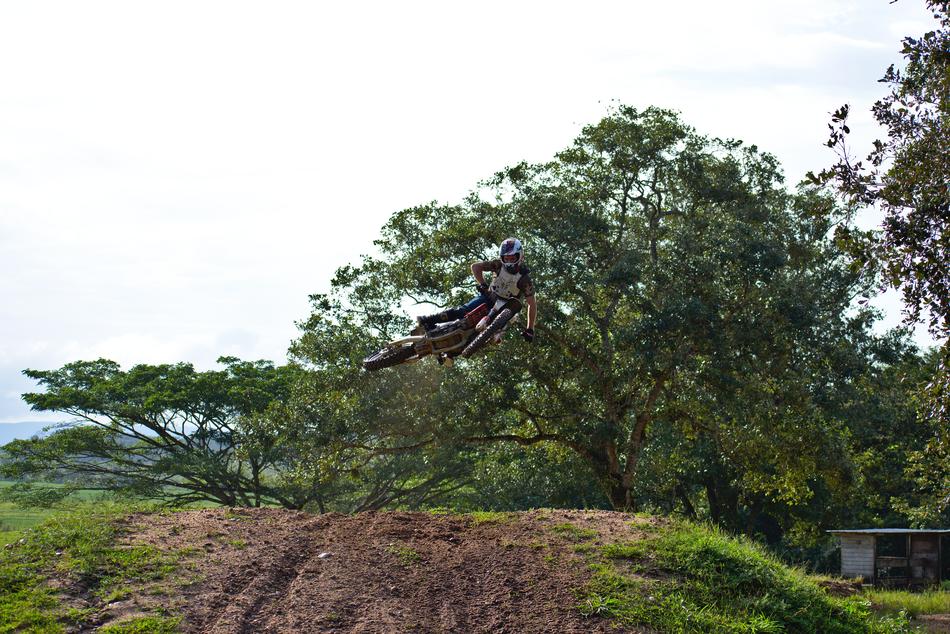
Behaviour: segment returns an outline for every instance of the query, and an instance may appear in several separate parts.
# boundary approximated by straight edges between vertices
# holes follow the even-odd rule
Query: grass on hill
[[[75,508],[90,502],[112,504],[122,499],[107,491],[84,489],[75,490],[64,500],[55,504],[50,508],[31,507],[27,508],[12,502],[0,501],[0,548],[21,538],[23,531],[38,525],[48,518],[67,508]],[[212,502],[196,502],[185,506],[189,508],[207,508],[220,506]],[[122,501],[121,504],[140,504],[160,501],[136,498]],[[56,483],[36,482],[32,484],[44,487],[60,488],[66,485]],[[19,484],[14,481],[0,480],[0,490]]]
[[[115,543],[120,531],[118,520],[132,510],[127,506],[101,504],[85,505],[70,512],[53,515],[36,527],[23,532],[22,541],[0,551],[0,632],[61,633],[68,627],[87,622],[94,614],[95,608],[77,609],[64,606],[47,581],[52,578],[67,579],[73,584],[84,588],[101,603],[113,600],[130,584],[160,579],[177,570],[177,559],[148,546],[116,547]],[[176,620],[163,614],[135,619],[100,630],[111,632],[157,632],[174,631]]]
[[[579,591],[580,608],[585,614],[604,616],[623,626],[649,626],[663,632],[752,633],[793,632],[854,633],[858,632],[889,633],[914,631],[904,615],[875,615],[869,600],[859,597],[833,598],[801,571],[787,567],[761,547],[747,540],[728,536],[717,529],[680,522],[664,527],[654,527],[645,539],[605,545],[587,552],[594,576],[588,586]]]

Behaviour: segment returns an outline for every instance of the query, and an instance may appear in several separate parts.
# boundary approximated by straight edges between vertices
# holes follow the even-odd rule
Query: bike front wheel
[[[411,358],[415,355],[414,345],[404,345],[399,347],[386,347],[364,358],[363,363],[364,370],[373,371],[403,363]]]
[[[481,333],[477,335],[461,353],[462,358],[468,358],[473,354],[488,344],[492,337],[503,329],[509,320],[513,317],[514,313],[510,308],[504,308],[494,319]]]

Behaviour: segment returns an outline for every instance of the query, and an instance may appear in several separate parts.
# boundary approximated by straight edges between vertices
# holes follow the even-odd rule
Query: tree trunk
[[[721,510],[718,495],[716,490],[715,483],[711,478],[707,478],[704,483],[710,512],[710,516],[714,524],[719,525],[721,522]]]
[[[608,497],[614,510],[620,511],[631,512],[635,511],[635,507],[632,496],[632,489],[624,484],[622,481],[617,481],[610,486],[608,492]]]
[[[260,475],[261,469],[257,461],[252,459],[251,461],[252,477],[254,492],[254,506],[258,508],[261,506],[261,488]]]
[[[695,509],[689,497],[688,492],[682,483],[678,483],[675,488],[675,492],[684,506],[684,512],[689,519],[696,519],[696,514]]]
[[[655,405],[670,372],[663,372],[656,377],[641,411],[637,414],[625,446],[626,454],[624,464],[621,469],[616,444],[607,442],[609,483],[608,495],[614,510],[631,511],[635,510],[632,493],[636,470],[646,439],[648,427],[653,419]]]

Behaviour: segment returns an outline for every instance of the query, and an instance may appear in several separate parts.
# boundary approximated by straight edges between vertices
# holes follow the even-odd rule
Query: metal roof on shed
[[[950,533],[950,529],[914,529],[892,528],[869,528],[867,529],[844,529],[828,530],[827,532],[834,534],[923,534],[946,533]]]

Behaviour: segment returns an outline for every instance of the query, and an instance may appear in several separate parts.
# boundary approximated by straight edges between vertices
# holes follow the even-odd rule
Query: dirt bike
[[[437,355],[438,363],[451,366],[458,355],[466,359],[492,341],[499,342],[502,334],[521,308],[520,300],[493,297],[494,303],[489,311],[491,300],[482,304],[459,319],[441,324],[426,332],[418,329],[410,336],[390,341],[386,346],[362,360],[364,369],[372,371],[405,363],[414,363],[429,355]]]

